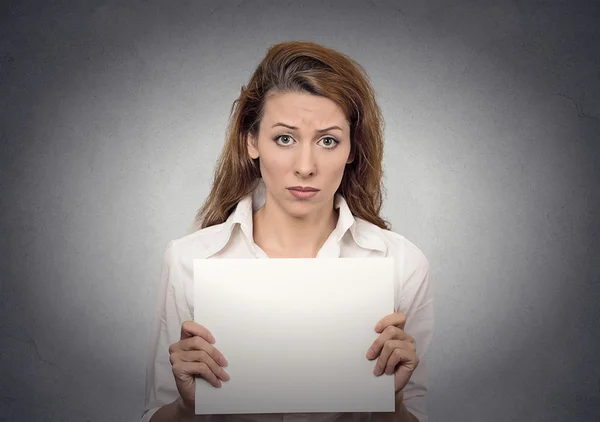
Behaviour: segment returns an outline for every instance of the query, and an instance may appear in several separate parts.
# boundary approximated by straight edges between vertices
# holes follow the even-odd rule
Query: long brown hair
[[[379,216],[383,199],[382,168],[384,123],[381,111],[375,100],[375,93],[364,68],[351,58],[337,51],[312,42],[302,41],[292,41],[272,45],[246,85],[242,86],[240,95],[232,105],[225,143],[215,169],[211,192],[195,218],[194,231],[224,222],[241,199],[252,191],[261,175],[258,162],[259,158],[254,160],[248,155],[246,139],[249,134],[257,139],[265,101],[268,96],[275,93],[294,92],[304,92],[329,98],[342,108],[350,124],[351,156],[355,159],[346,166],[338,192],[344,197],[353,215],[388,230],[392,226]]]

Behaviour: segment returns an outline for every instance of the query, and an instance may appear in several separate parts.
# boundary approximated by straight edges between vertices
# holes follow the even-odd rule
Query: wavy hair
[[[390,230],[392,226],[379,215],[383,200],[383,141],[384,123],[381,111],[375,99],[375,92],[363,67],[351,58],[340,52],[312,42],[304,41],[291,41],[272,45],[231,107],[225,143],[215,168],[211,191],[205,202],[196,214],[193,231],[222,223],[227,219],[239,201],[253,190],[261,176],[258,161],[248,155],[246,139],[249,134],[257,139],[266,99],[272,94],[290,92],[303,92],[328,98],[340,106],[350,124],[351,156],[354,160],[346,166],[341,183],[337,191],[344,197],[353,215],[372,223],[383,229]]]

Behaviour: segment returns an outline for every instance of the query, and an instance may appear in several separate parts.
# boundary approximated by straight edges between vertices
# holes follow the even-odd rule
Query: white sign
[[[369,361],[366,357],[367,350],[378,336],[374,329],[379,320],[394,311],[393,258],[318,258],[312,259],[194,259],[194,320],[208,329],[215,337],[215,346],[230,363],[224,368],[231,378],[218,389],[200,377],[196,378],[196,414],[304,413],[319,412],[394,412],[394,376],[384,374],[378,377],[373,374],[376,360]]]

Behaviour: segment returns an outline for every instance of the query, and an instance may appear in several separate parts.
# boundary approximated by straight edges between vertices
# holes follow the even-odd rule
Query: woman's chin
[[[308,201],[298,201],[296,202],[289,203],[287,207],[285,207],[285,212],[290,216],[297,219],[301,219],[308,218],[318,212],[319,206],[315,203]]]

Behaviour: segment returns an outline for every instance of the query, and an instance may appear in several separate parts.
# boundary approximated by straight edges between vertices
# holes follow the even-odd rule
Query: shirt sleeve
[[[181,325],[186,320],[191,320],[189,309],[185,304],[182,287],[181,271],[177,263],[173,241],[171,241],[164,252],[156,303],[156,311],[149,344],[149,355],[146,367],[145,404],[141,419],[142,422],[148,422],[152,416],[159,408],[176,400],[179,396],[172,370],[168,349],[170,345],[179,341],[181,333]]]
[[[433,299],[431,294],[430,281],[430,268],[428,259],[413,243],[407,242],[404,255],[404,262],[402,266],[402,283],[400,291],[399,311],[405,314],[406,320],[404,331],[415,339],[417,354],[420,362],[403,390],[403,398],[406,408],[421,422],[428,422],[426,399],[427,387],[427,354],[433,337],[434,319]]]

